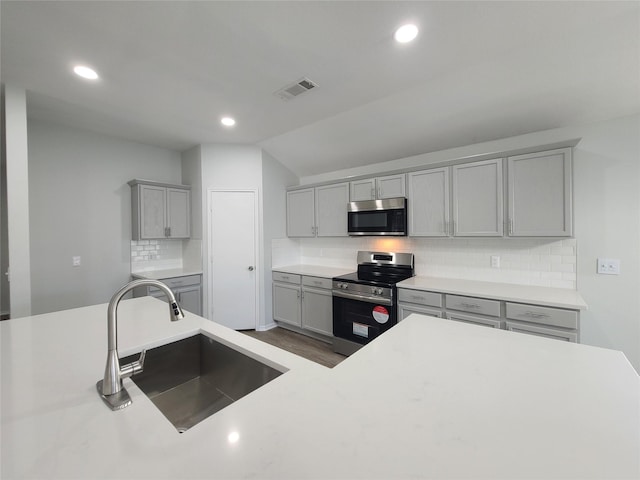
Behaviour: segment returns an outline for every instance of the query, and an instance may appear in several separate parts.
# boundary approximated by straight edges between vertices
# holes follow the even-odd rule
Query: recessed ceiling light
[[[83,78],[91,80],[95,80],[98,79],[98,74],[92,69],[86,66],[79,65],[74,67],[73,71],[79,76]]]
[[[417,37],[418,33],[418,29],[416,25],[410,24],[406,24],[397,29],[394,35],[395,40],[400,43],[405,43],[409,42],[413,40]]]
[[[221,119],[221,123],[226,126],[234,126],[236,122],[233,118],[229,117],[224,117]]]

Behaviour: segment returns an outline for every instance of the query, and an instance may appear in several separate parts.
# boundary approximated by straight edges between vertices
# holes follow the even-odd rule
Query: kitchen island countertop
[[[2,367],[2,423],[1,478],[29,478],[291,478],[439,478],[509,479],[520,478],[637,478],[640,474],[640,379],[621,352],[563,342],[417,315],[412,315],[331,370],[189,313],[180,322],[169,322],[165,303],[148,296],[121,302],[119,313],[120,355],[201,332],[286,371],[283,375],[180,435],[130,379],[123,381],[134,402],[125,410],[110,412],[97,394],[95,384],[102,374],[106,357],[106,304],[5,321],[0,324]]]

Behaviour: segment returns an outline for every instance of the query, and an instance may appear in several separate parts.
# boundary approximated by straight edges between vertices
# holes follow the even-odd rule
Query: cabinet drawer
[[[302,285],[309,286],[319,288],[328,289],[332,289],[332,278],[326,278],[310,276],[302,276]]]
[[[201,283],[200,275],[191,275],[185,276],[162,279],[160,281],[166,284],[170,288],[172,289],[185,286],[193,285],[197,285]]]
[[[161,279],[160,281],[169,287],[175,294],[175,289],[188,286],[195,285],[200,285],[201,282],[200,275],[191,275],[187,276],[176,277]],[[148,287],[147,294],[159,298],[164,297],[164,293],[159,289],[155,287]]]
[[[506,317],[511,319],[546,325],[572,329],[578,329],[578,312],[573,310],[568,310],[530,305],[511,303],[506,303]]]
[[[425,305],[441,308],[442,306],[442,295],[438,293],[408,289],[398,289],[398,302],[404,302]]]
[[[398,307],[399,310],[398,321],[402,321],[410,315],[414,313],[441,318],[442,318],[442,311],[437,309],[426,307],[411,305],[399,304]]]
[[[500,329],[502,328],[502,321],[491,318],[487,318],[478,316],[464,314],[452,313],[447,313],[446,316],[447,319],[460,322],[473,324],[485,326]]]
[[[290,283],[297,284],[301,284],[301,276],[297,274],[293,274],[274,271],[272,274],[272,279],[275,281]]]
[[[506,329],[510,331],[527,334],[576,343],[578,342],[578,334],[574,331],[566,331],[554,328],[535,325],[523,324],[525,323],[506,321]]]
[[[500,301],[453,295],[447,294],[446,297],[446,308],[456,310],[492,316],[500,317]]]

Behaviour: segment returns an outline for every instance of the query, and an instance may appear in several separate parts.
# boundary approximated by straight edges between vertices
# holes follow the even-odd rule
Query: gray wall
[[[129,179],[140,178],[180,184],[181,174],[180,154],[176,152],[37,121],[28,121],[30,211],[24,213],[30,215],[32,300],[32,313],[36,314],[107,302],[116,289],[129,280],[130,267],[131,216]],[[81,256],[81,267],[72,267],[72,256]]]

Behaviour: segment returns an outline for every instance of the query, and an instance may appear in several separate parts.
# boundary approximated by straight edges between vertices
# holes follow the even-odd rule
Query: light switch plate
[[[597,274],[617,275],[621,274],[620,273],[620,259],[597,258]]]

